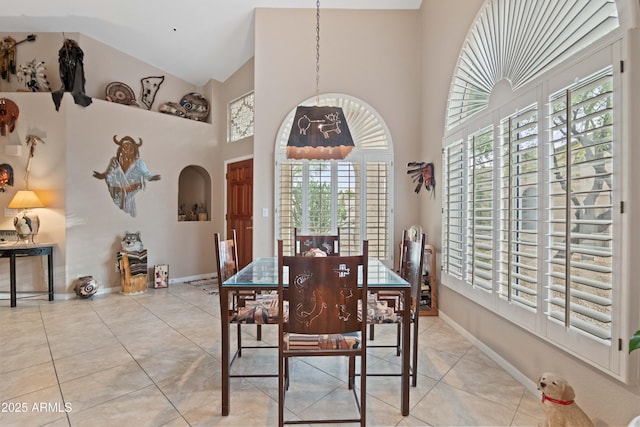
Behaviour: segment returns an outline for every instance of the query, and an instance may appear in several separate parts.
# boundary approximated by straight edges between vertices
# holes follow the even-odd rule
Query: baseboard
[[[177,278],[170,278],[169,281],[169,285],[178,283],[204,279],[213,278],[217,277],[217,273],[206,273],[204,274],[196,275]]]
[[[525,375],[497,353],[480,341],[473,335],[450,318],[440,310],[439,314],[442,319],[468,340],[488,357],[498,364],[502,368],[511,375],[530,392],[537,396],[538,392],[536,383]]]

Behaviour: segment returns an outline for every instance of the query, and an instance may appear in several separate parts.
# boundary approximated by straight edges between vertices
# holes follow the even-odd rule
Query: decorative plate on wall
[[[110,82],[106,87],[106,100],[112,102],[139,107],[135,99],[135,95],[133,91],[129,86],[124,83],[120,82]]]

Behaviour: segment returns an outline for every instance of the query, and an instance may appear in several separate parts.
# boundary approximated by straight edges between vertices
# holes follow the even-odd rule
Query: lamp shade
[[[29,190],[19,190],[15,195],[9,204],[7,208],[14,209],[23,209],[40,208],[44,206],[38,197],[33,191]]]
[[[286,150],[286,157],[290,159],[326,160],[337,159],[343,159],[354,149],[355,145],[348,127],[342,108],[331,106],[298,106],[295,115]]]

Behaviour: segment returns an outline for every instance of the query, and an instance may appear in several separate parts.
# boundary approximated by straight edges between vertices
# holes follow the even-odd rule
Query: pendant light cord
[[[316,7],[316,106],[318,106],[320,98],[319,91],[319,87],[320,73],[319,75],[320,67],[320,0],[317,0]]]

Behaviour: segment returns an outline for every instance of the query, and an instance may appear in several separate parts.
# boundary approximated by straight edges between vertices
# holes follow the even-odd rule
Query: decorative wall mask
[[[130,106],[139,107],[136,101],[135,96],[133,90],[129,86],[124,83],[120,82],[110,82],[106,87],[106,100],[112,102]]]
[[[13,171],[12,167],[8,164],[0,164],[0,192],[5,192],[6,185],[13,186],[14,182],[14,178]]]
[[[34,59],[20,66],[17,73],[18,81],[24,81],[26,87],[32,92],[50,92],[51,90],[50,85],[45,74],[46,68],[43,61],[37,61]]]
[[[434,163],[416,162],[409,162],[407,166],[409,169],[406,173],[412,175],[412,182],[418,182],[414,192],[419,193],[423,184],[426,190],[431,192],[431,196],[434,197],[436,183],[435,178]]]
[[[3,80],[10,81],[10,75],[17,73],[16,66],[17,63],[16,58],[16,48],[18,45],[27,41],[31,42],[36,40],[35,34],[27,35],[27,38],[18,42],[10,36],[4,38],[0,45],[0,73]]]
[[[59,110],[61,100],[65,92],[70,92],[72,95],[76,104],[86,107],[92,103],[92,99],[85,94],[85,81],[83,60],[84,54],[77,42],[71,39],[65,39],[62,47],[59,51],[59,61],[60,77],[62,84],[62,88],[52,93],[53,100],[57,111]]]
[[[142,89],[141,102],[145,105],[148,110],[150,110],[154,102],[156,94],[165,78],[164,76],[160,76],[156,77],[150,76],[151,77],[146,77],[141,80]]]
[[[10,133],[14,131],[16,122],[19,116],[19,108],[14,102],[9,99],[5,98],[0,98],[0,135],[5,136],[8,128]]]
[[[160,175],[154,175],[148,170],[144,161],[139,158],[139,149],[143,142],[141,138],[137,144],[131,136],[126,136],[118,140],[115,134],[113,140],[118,147],[116,156],[111,158],[106,170],[102,174],[94,170],[93,175],[95,178],[105,180],[108,189],[113,201],[120,209],[134,217],[136,216],[136,208],[135,197],[139,190],[146,188],[146,181],[155,181],[160,180]]]

